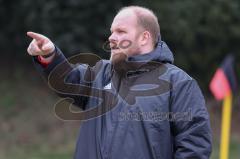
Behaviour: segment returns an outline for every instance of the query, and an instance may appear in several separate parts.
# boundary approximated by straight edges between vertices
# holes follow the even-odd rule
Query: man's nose
[[[109,37],[108,39],[110,43],[112,42],[116,42],[117,41],[117,37],[113,32]]]
[[[108,39],[110,44],[110,48],[116,47],[117,43],[117,39],[116,34],[115,36],[113,32],[109,37]]]

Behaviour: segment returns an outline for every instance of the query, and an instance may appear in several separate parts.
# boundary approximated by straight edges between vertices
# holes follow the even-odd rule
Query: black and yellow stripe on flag
[[[234,58],[232,55],[228,55],[224,60],[220,68],[218,68],[210,84],[210,89],[217,100],[224,100],[223,102],[222,115],[221,138],[220,151],[220,159],[228,159],[229,153],[229,137],[231,126],[230,128],[231,122],[232,102],[232,93],[237,91],[237,87],[236,76],[235,74],[233,64],[234,66]]]

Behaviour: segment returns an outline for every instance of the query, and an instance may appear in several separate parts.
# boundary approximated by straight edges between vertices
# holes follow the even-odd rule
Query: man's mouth
[[[120,52],[121,49],[118,47],[112,47],[111,50],[112,53],[116,53]]]
[[[115,46],[114,46],[110,48],[112,49],[110,50],[115,50],[119,49],[119,47]]]

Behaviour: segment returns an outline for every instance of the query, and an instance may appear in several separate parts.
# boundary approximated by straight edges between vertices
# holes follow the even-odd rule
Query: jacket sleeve
[[[83,64],[74,65],[70,63],[69,62],[65,57],[59,48],[56,47],[55,52],[55,56],[53,60],[50,64],[47,65],[47,67],[42,66],[37,57],[33,57],[33,60],[36,67],[39,72],[43,74],[44,78],[47,80],[49,87],[57,93],[60,97],[73,99],[73,103],[83,109],[85,109],[86,104],[90,93],[90,89],[93,79],[92,80],[94,73],[99,70],[91,68],[89,65]]]
[[[174,143],[173,146],[175,159],[209,159],[212,149],[212,139],[209,116],[207,110],[205,106],[205,101],[200,89],[196,81],[192,79],[192,80],[183,81],[173,86],[171,94],[172,94],[171,106],[171,110],[174,115],[175,113],[175,118],[172,119],[171,125],[173,136]]]

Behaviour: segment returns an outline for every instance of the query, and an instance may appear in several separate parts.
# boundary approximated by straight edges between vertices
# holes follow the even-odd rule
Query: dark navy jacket
[[[155,50],[147,54],[134,56],[113,64],[107,60],[99,60],[94,67],[84,64],[70,64],[58,48],[56,48],[56,54],[53,61],[45,69],[34,57],[34,61],[38,69],[50,80],[49,85],[62,97],[69,97],[74,99],[74,104],[89,112],[87,114],[75,115],[73,119],[82,119],[81,127],[76,147],[74,158],[77,159],[175,159],[207,159],[210,157],[212,145],[211,138],[211,130],[209,120],[209,116],[205,106],[204,98],[198,86],[197,82],[182,70],[173,65],[173,57],[172,53],[166,44],[161,40]],[[85,60],[95,58],[86,56]],[[73,63],[77,63],[77,61],[72,59]],[[58,67],[61,62],[63,67]]]

